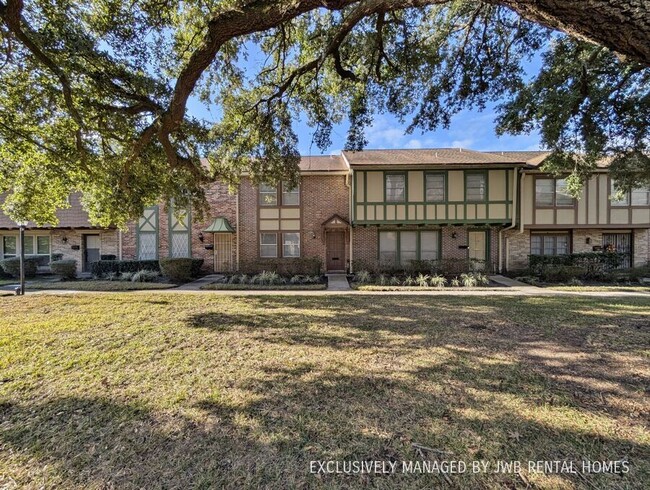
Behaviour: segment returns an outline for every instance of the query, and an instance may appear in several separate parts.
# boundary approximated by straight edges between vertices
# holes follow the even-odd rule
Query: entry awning
[[[214,220],[208,228],[207,228],[202,232],[211,233],[231,233],[229,234],[236,233],[225,217],[218,217],[214,219]]]

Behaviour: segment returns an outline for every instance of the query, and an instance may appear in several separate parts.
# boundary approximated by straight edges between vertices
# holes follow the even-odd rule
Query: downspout
[[[517,181],[517,173],[520,173],[520,169],[515,169],[515,174],[513,180],[513,194],[512,217],[511,225],[499,231],[499,256],[498,261],[499,265],[498,269],[500,274],[503,269],[503,241],[502,239],[504,231],[510,230],[516,228],[517,223],[518,196],[520,191],[520,187],[516,185]],[[506,236],[506,242],[505,246],[506,250],[506,269],[508,269],[508,260],[509,256],[508,251],[508,240]],[[521,175],[523,181],[523,172]],[[523,184],[522,180],[521,184]]]
[[[353,233],[352,220],[351,218],[353,210],[352,195],[352,189],[350,180],[351,170],[345,175],[345,184],[348,189],[349,197],[349,214],[350,218],[349,235],[349,273],[352,274],[353,272]]]
[[[239,200],[240,192],[239,194],[239,187],[236,196],[236,270],[239,271],[240,269],[240,221],[239,204]]]
[[[122,230],[118,228],[118,258],[119,260],[123,260],[123,237]]]

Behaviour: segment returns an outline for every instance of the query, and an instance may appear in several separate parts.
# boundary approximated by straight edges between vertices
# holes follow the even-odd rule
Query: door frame
[[[81,268],[82,272],[90,272],[86,264],[87,235],[97,236],[99,240],[99,257],[101,261],[102,250],[102,246],[101,233],[97,232],[82,232],[81,235]]]
[[[346,272],[347,268],[347,233],[345,229],[341,228],[334,228],[325,231],[325,272]],[[340,234],[342,237],[342,249],[343,255],[342,268],[338,269],[329,269],[329,259],[328,236],[331,234]]]

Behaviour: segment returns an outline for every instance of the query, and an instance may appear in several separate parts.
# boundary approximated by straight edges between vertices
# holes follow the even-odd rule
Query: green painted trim
[[[179,231],[175,229],[172,223],[174,218],[174,203],[172,199],[168,207],[169,212],[168,213],[168,257],[172,258],[172,248],[173,240],[172,238],[174,234],[186,234],[188,243],[188,257],[193,257],[192,249],[191,234],[191,209],[187,210],[187,231]]]

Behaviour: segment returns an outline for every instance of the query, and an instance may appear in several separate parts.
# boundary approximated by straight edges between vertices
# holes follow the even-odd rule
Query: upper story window
[[[386,202],[404,202],[406,195],[406,178],[405,174],[386,174],[385,179],[385,188]]]
[[[615,187],[615,181],[611,180],[610,198],[612,206],[646,206],[650,205],[650,188],[636,188],[624,193],[620,198],[617,198],[618,191]]]
[[[483,173],[467,173],[465,179],[465,193],[466,201],[485,201],[486,197],[486,175]]]
[[[425,196],[427,202],[445,202],[445,175],[441,173],[434,174],[425,174]]]
[[[283,182],[282,185],[282,206],[298,206],[300,203],[300,198],[299,187],[291,188],[287,184]]]
[[[278,194],[276,186],[271,186],[266,184],[262,184],[259,186],[260,202],[260,206],[278,206]]]
[[[537,178],[535,182],[535,202],[536,206],[541,207],[566,206],[574,206],[574,198],[569,194],[567,186],[566,179],[544,178]]]

